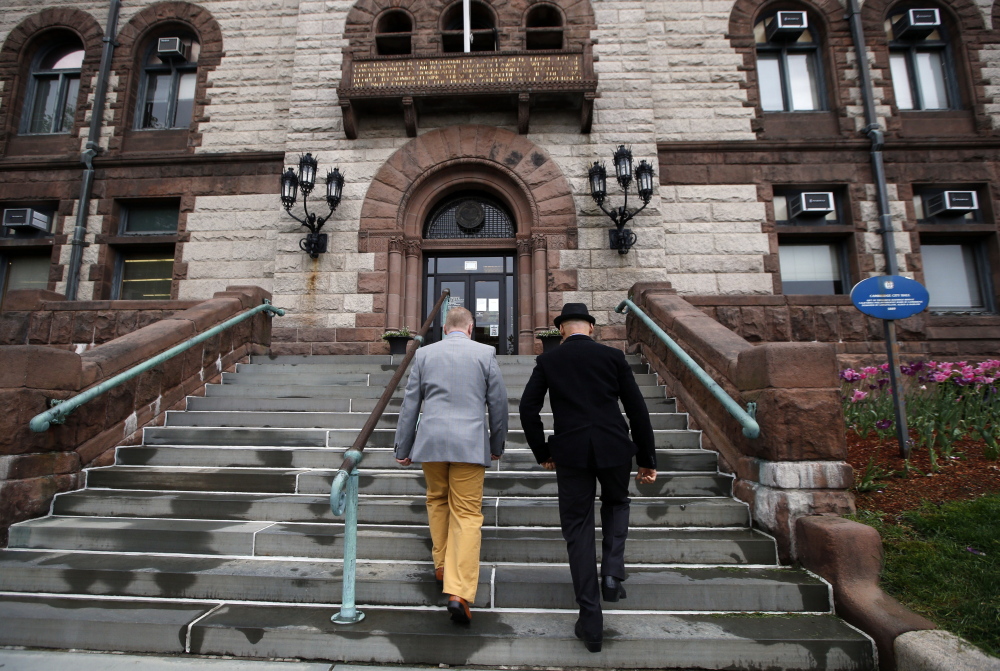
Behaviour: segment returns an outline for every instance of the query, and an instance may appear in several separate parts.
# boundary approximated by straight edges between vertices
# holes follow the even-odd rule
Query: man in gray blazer
[[[503,455],[508,422],[508,398],[493,347],[472,341],[473,316],[466,308],[457,307],[448,311],[444,328],[445,336],[441,341],[418,350],[414,358],[399,415],[395,441],[395,457],[399,464],[421,463],[426,483],[426,504],[433,546],[432,550],[436,580],[442,582],[452,620],[463,625],[471,621],[470,604],[474,602],[478,585],[481,539],[483,487],[486,467]]]

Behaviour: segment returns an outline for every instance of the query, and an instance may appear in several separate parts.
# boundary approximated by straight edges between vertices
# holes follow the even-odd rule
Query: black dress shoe
[[[576,637],[584,641],[586,647],[589,652],[594,653],[602,652],[602,639],[599,638],[595,640],[587,639],[584,635],[582,621],[578,619],[575,626],[575,633]]]
[[[627,597],[626,592],[619,579],[612,576],[604,576],[601,581],[601,590],[604,601],[611,602],[616,602]]]

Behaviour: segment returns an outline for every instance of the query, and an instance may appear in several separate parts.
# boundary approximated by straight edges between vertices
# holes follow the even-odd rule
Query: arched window
[[[391,10],[383,14],[377,21],[375,40],[377,55],[409,55],[412,49],[411,40],[413,25],[411,18],[406,12],[399,10]]]
[[[433,211],[426,224],[424,238],[429,239],[496,238],[515,238],[515,229],[512,218],[502,204],[482,194],[466,192],[458,194],[445,201]]]
[[[472,2],[470,8],[471,30],[472,34],[471,51],[475,52],[488,51],[496,51],[498,47],[498,33],[495,20],[492,12],[486,5],[480,2]],[[464,52],[464,39],[463,6],[461,2],[454,4],[445,11],[442,20],[442,47],[444,52]]]
[[[783,11],[772,13],[756,23],[754,27],[757,62],[757,73],[762,111],[814,111],[826,109],[818,34],[809,24],[809,15],[803,11]]]
[[[80,73],[85,53],[79,41],[64,41],[59,44],[41,50],[33,61],[22,124],[21,133],[40,134],[67,133],[73,128],[80,85]]]
[[[532,8],[526,15],[526,48],[530,50],[553,49],[563,49],[563,18],[561,12],[554,6],[542,4]]]
[[[200,43],[189,34],[173,31],[153,40],[147,51],[144,63],[135,118],[135,129],[154,129],[187,128],[192,121],[197,77],[197,63],[200,52]]]
[[[894,8],[885,23],[885,28],[890,41],[890,67],[896,104],[899,110],[938,110],[958,107],[959,96],[949,51],[946,32],[938,8]]]

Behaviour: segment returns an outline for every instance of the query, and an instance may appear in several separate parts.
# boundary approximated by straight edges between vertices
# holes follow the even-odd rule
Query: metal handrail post
[[[616,308],[616,312],[624,314],[626,308],[637,316],[695,376],[698,381],[705,386],[708,390],[741,425],[744,436],[752,439],[760,436],[760,427],[755,418],[756,412],[756,403],[749,403],[746,411],[740,407],[711,377],[693,358],[689,355],[661,328],[630,300],[626,298]]]
[[[192,347],[211,338],[225,330],[252,317],[261,312],[271,313],[280,316],[285,314],[284,310],[271,305],[269,300],[265,299],[263,304],[238,315],[151,358],[77,395],[65,400],[55,399],[49,402],[55,406],[37,415],[30,420],[29,425],[33,432],[46,432],[52,424],[61,424],[69,414],[82,405],[102,394],[186,351]]]
[[[363,450],[416,352],[417,348],[421,345],[438,311],[451,294],[446,289],[438,299],[414,339],[407,346],[407,352],[387,386],[354,443],[345,453],[342,463],[332,482],[330,494],[330,511],[336,516],[344,515],[344,557],[342,581],[342,597],[341,610],[330,618],[334,624],[354,624],[364,619],[364,614],[355,607],[357,532],[358,486],[358,468],[364,456]]]
[[[332,622],[338,624],[354,624],[364,620],[365,614],[356,608],[356,597],[355,593],[356,581],[358,493],[358,483],[359,477],[357,467],[347,477],[346,490],[346,503],[344,533],[344,553],[342,575],[342,589],[341,610],[331,618]]]

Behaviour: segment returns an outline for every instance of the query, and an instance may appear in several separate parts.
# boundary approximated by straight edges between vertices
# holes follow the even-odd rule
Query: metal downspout
[[[862,98],[866,124],[864,131],[871,141],[871,159],[879,210],[880,230],[885,260],[885,271],[887,275],[898,275],[898,267],[882,150],[884,142],[884,129],[878,124],[863,29],[858,0],[848,0],[847,17],[849,21],[861,80],[860,90]],[[897,437],[900,448],[900,456],[907,459],[909,452],[909,441],[904,398],[901,392],[899,362],[899,347],[893,320],[882,320],[888,358],[890,383],[893,390],[893,404]]]
[[[115,43],[120,6],[120,0],[111,0],[103,40],[104,44],[93,105],[88,140],[81,155],[81,160],[86,166],[83,172],[74,233],[70,241],[71,251],[67,272],[66,296],[68,300],[75,300],[77,296],[83,249],[85,242],[89,205],[94,178],[93,160],[98,152],[108,80]]]

